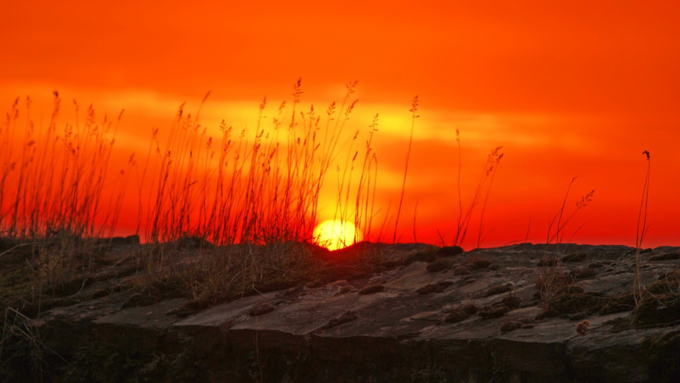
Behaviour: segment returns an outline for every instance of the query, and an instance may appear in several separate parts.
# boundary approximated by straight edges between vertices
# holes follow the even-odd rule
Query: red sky
[[[487,231],[485,247],[524,239],[531,218],[530,241],[544,242],[548,218],[559,209],[570,179],[578,175],[566,209],[573,209],[577,199],[595,188],[594,200],[567,227],[569,233],[584,225],[572,239],[581,243],[633,244],[646,167],[643,150],[652,152],[648,246],[680,245],[679,159],[676,148],[680,134],[680,3],[669,1],[545,1],[299,2],[292,3],[263,1],[237,5],[219,1],[166,2],[115,1],[23,1],[5,3],[0,31],[0,101],[6,110],[17,96],[31,95],[40,111],[48,117],[52,90],[57,89],[65,99],[77,98],[81,104],[93,103],[99,112],[115,115],[126,108],[117,149],[126,153],[144,151],[152,128],[168,129],[178,105],[186,101],[188,110],[196,109],[206,91],[213,91],[204,111],[204,123],[215,128],[221,118],[238,127],[254,123],[262,97],[267,95],[273,106],[291,97],[292,83],[303,77],[303,104],[325,109],[332,100],[342,100],[345,82],[359,79],[357,108],[349,130],[366,130],[376,112],[381,114],[375,145],[380,164],[380,203],[386,205],[389,198],[398,198],[410,130],[409,110],[412,97],[418,94],[421,108],[416,126],[402,219],[402,241],[412,241],[413,209],[418,200],[418,241],[437,242],[436,230],[450,235],[457,212],[456,188],[457,155],[455,129],[460,131],[463,162],[463,204],[469,203],[488,152],[501,145],[505,154],[493,185],[484,221]]]

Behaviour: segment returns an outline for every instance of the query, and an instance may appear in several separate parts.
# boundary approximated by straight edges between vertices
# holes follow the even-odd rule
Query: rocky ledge
[[[417,244],[383,245],[362,244],[363,248],[381,252],[387,260],[371,275],[356,275],[354,279],[331,280],[253,295],[188,315],[181,315],[186,299],[170,299],[143,306],[130,304],[130,296],[122,291],[99,297],[94,285],[83,290],[71,306],[51,308],[25,326],[40,336],[49,371],[40,371],[43,379],[58,381],[180,381],[239,382],[674,382],[680,378],[680,249],[663,247],[642,251],[639,272],[644,291],[637,305],[632,292],[635,273],[634,249],[625,246],[551,245],[526,244],[462,252],[455,248],[439,248]]]

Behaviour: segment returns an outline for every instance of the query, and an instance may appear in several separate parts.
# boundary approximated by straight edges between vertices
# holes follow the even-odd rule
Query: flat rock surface
[[[605,315],[587,308],[580,312],[579,305],[545,316],[550,307],[537,288],[537,280],[549,273],[571,276],[568,285],[582,288],[583,294],[572,296],[597,301],[632,292],[634,269],[634,249],[625,246],[553,245],[522,244],[500,248],[473,250],[454,257],[453,267],[433,272],[427,270],[428,262],[412,261],[400,264],[366,278],[348,281],[342,279],[317,288],[299,287],[251,296],[215,306],[185,318],[175,315],[186,299],[175,299],[141,307],[124,307],[125,298],[119,293],[48,310],[33,322],[46,337],[45,344],[68,355],[68,337],[89,335],[108,344],[135,348],[135,353],[152,353],[177,347],[174,339],[181,335],[195,340],[200,350],[232,360],[210,365],[209,380],[251,381],[255,380],[289,382],[393,382],[430,381],[453,382],[517,381],[596,381],[639,382],[664,381],[659,368],[676,369],[680,354],[680,328],[677,322],[639,328],[619,325],[630,322],[633,306]],[[680,259],[650,260],[661,255],[677,252],[679,248],[663,247],[643,252],[640,273],[643,285],[653,284],[664,274],[680,270]],[[418,252],[419,247],[381,245],[380,249],[392,259],[404,259]],[[478,311],[453,324],[446,318],[464,305],[474,305]],[[666,364],[654,351],[659,339],[673,339],[657,346],[675,353],[675,366]],[[444,286],[431,293],[417,293],[421,287],[440,284]],[[550,267],[538,267],[539,261],[547,259],[562,260]],[[469,267],[471,273],[458,275],[453,270],[459,266]],[[358,293],[367,286],[383,286],[370,294]],[[578,277],[581,269],[596,270],[582,278]],[[497,317],[482,314],[503,307]],[[498,286],[507,291],[496,294],[488,293]],[[255,310],[259,305],[268,305],[266,310]],[[560,296],[558,291],[553,291],[553,300]]]

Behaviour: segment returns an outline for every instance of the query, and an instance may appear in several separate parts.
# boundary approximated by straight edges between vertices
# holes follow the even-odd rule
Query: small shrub
[[[457,262],[452,259],[446,258],[440,258],[428,264],[427,268],[426,268],[428,272],[437,272],[439,271],[451,269],[453,267],[458,264]]]
[[[586,320],[582,320],[584,321],[579,322],[576,327],[576,332],[581,336],[585,336],[587,332],[588,328],[590,324],[590,321]]]
[[[635,309],[635,300],[632,292],[609,297],[607,300],[607,303],[600,309],[599,314],[604,315],[622,312],[629,311]]]
[[[489,267],[492,263],[492,262],[486,259],[471,259],[468,265],[470,269],[475,270],[484,269]]]
[[[661,295],[657,296],[649,296],[640,301],[633,313],[632,320],[633,325],[638,328],[642,327],[660,325],[670,325],[675,323],[680,320],[680,297],[673,295]]]
[[[521,305],[521,299],[517,296],[513,294],[509,294],[500,301],[500,304],[507,306],[510,310],[518,309]]]
[[[571,294],[567,293],[558,295],[552,299],[549,305],[549,309],[558,313],[559,314],[573,314],[581,312],[586,312],[597,307],[602,303],[602,299],[589,294]]]
[[[495,307],[487,306],[483,307],[478,311],[478,315],[483,318],[486,319],[498,318],[501,317],[510,311],[509,307],[502,305],[504,306],[499,306]]]
[[[456,256],[460,255],[464,253],[464,249],[462,247],[458,246],[443,246],[438,251],[441,256],[447,257],[452,256]]]
[[[454,284],[454,282],[450,280],[446,280],[435,284],[429,284],[420,288],[416,290],[417,293],[422,295],[427,294],[429,294],[435,292],[442,292],[448,287]]]

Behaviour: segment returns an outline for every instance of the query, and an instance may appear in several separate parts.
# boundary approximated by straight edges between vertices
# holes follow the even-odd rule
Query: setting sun
[[[344,223],[339,220],[327,220],[318,225],[314,230],[314,237],[318,244],[331,250],[341,249],[354,243],[362,240],[362,236],[360,232],[357,232],[355,225],[346,221]]]

